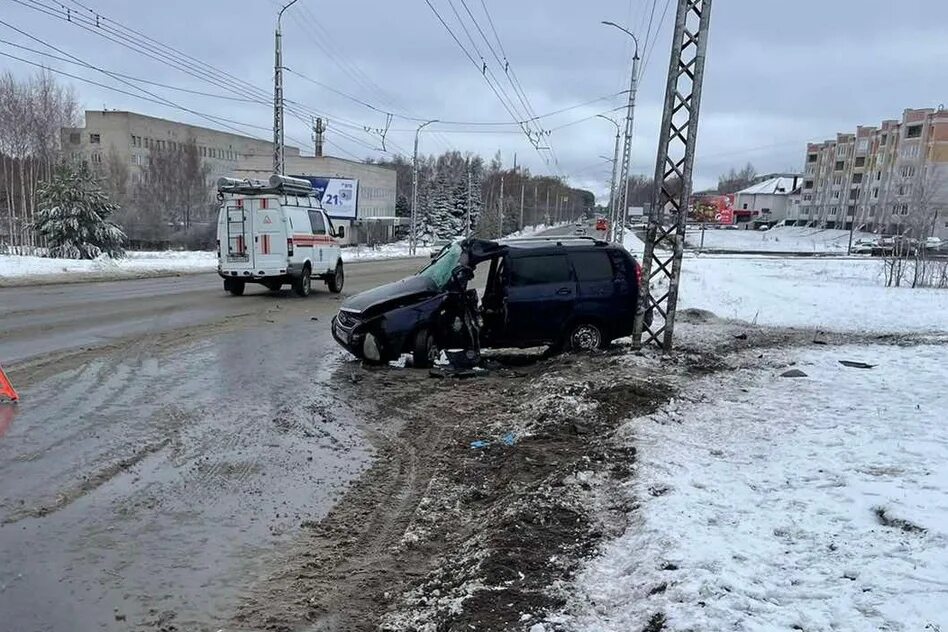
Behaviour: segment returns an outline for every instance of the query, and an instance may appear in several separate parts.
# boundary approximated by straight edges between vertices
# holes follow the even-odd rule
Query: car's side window
[[[308,212],[310,220],[313,235],[326,235],[326,230],[325,221],[322,212],[310,209]]]
[[[569,265],[566,257],[562,255],[539,255],[535,256],[508,258],[510,286],[516,287],[552,283],[564,283],[572,281]]]
[[[328,234],[333,235],[335,234],[335,228],[331,220],[328,215],[324,215],[326,224],[328,230]]]
[[[613,267],[608,255],[605,251],[600,251],[572,252],[570,255],[576,274],[578,280],[582,282],[611,280],[615,277]]]

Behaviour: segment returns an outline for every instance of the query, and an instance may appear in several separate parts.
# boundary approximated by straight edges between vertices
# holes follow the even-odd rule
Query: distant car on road
[[[589,238],[554,237],[499,241],[469,239],[452,244],[436,260],[414,276],[346,298],[332,322],[332,335],[341,346],[368,362],[381,363],[397,359],[402,353],[411,353],[415,367],[430,367],[444,349],[458,348],[469,349],[546,346],[556,349],[591,349],[605,347],[611,340],[631,334],[635,316],[638,312],[641,269],[635,258],[619,245]],[[479,263],[490,266],[485,291],[479,302],[476,290],[466,288]]]
[[[579,227],[574,230],[574,234],[583,236],[587,234],[587,230],[583,227]]]
[[[595,227],[597,231],[606,231],[608,228],[607,220],[601,217],[597,218]]]

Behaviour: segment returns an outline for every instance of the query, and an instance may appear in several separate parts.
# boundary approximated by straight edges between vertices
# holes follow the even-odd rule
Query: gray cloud
[[[948,38],[944,38],[948,6],[943,0],[798,0],[792,4],[765,0],[717,0],[714,9],[695,175],[697,188],[712,185],[720,172],[751,160],[761,171],[800,169],[806,142],[900,115],[904,107],[933,107],[948,99]],[[392,2],[357,0],[331,3],[301,0],[284,17],[285,65],[309,77],[387,111],[459,121],[510,121],[511,117],[423,0]],[[625,35],[599,24],[604,18],[624,22],[643,36],[650,17],[655,30],[666,2],[642,0],[591,0],[581,3],[558,0],[486,1],[509,59],[536,113],[546,113],[626,89],[631,50]],[[276,0],[130,2],[89,0],[98,13],[271,91]],[[424,152],[452,148],[491,156],[499,149],[508,165],[514,157],[535,172],[562,173],[576,185],[603,193],[612,167],[598,156],[612,156],[614,128],[598,118],[575,122],[623,104],[623,95],[543,119],[560,163],[547,165],[514,126],[435,126],[421,140]],[[123,48],[77,26],[9,0],[2,0],[5,20],[104,68],[192,89],[226,94],[223,90]],[[360,128],[385,126],[385,115],[287,73],[286,97],[329,116],[331,150],[359,156],[377,155],[378,138]],[[672,5],[650,45],[639,93],[632,165],[636,173],[653,173],[674,9]],[[252,124],[246,131],[266,138],[271,119],[268,107],[148,88],[191,109]],[[77,83],[84,106],[135,110],[205,125],[207,121],[182,111]],[[388,136],[390,149],[409,151],[416,122],[395,118]],[[115,83],[101,74],[13,50],[0,43],[0,52],[13,53],[105,83]],[[452,0],[494,73],[513,92],[458,0]],[[431,0],[468,49],[473,49],[446,0]],[[309,130],[303,121],[288,117],[288,136],[309,143]],[[465,0],[488,37],[492,37],[479,0]],[[38,46],[0,25],[1,39]],[[24,74],[32,68],[2,57],[2,66]]]

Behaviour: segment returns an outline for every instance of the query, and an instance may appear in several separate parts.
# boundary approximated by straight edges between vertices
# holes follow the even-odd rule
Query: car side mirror
[[[343,226],[339,226],[336,230],[336,237],[337,237],[341,239],[345,238],[345,227]]]

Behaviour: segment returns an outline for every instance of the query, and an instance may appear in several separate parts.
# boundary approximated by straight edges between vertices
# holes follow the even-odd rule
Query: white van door
[[[229,269],[254,267],[254,258],[252,214],[246,209],[241,200],[230,200],[225,203],[224,239],[222,239],[222,256],[225,266]]]
[[[254,250],[255,264],[256,271],[268,274],[278,274],[287,267],[287,235],[284,214],[278,204],[278,200],[266,198],[261,198],[253,201],[256,207],[254,212],[255,238]]]

